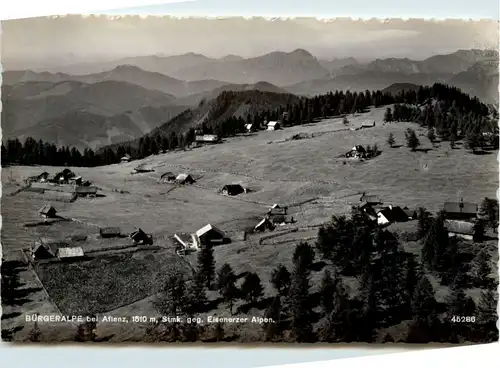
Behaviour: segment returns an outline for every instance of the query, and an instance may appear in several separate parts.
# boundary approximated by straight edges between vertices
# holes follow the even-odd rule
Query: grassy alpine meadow
[[[263,282],[265,299],[273,295],[269,275],[280,262],[290,269],[296,243],[303,240],[314,246],[318,226],[329,220],[332,215],[347,215],[363,192],[378,195],[384,203],[412,208],[423,207],[432,212],[440,211],[445,201],[463,200],[479,203],[485,197],[495,197],[498,183],[496,154],[472,155],[459,141],[453,150],[447,142],[430,144],[425,131],[414,123],[383,123],[384,108],[373,108],[367,113],[348,116],[349,124],[345,125],[340,118],[328,119],[312,124],[230,138],[221,144],[156,155],[128,163],[91,168],[75,167],[70,169],[98,187],[100,196],[93,198],[79,198],[73,203],[50,202],[62,217],[73,220],[69,222],[26,228],[25,223],[39,221],[38,209],[46,203],[43,198],[25,197],[21,193],[11,196],[26,178],[44,171],[55,173],[62,168],[13,166],[3,169],[2,175],[10,179],[4,183],[2,202],[2,245],[4,254],[31,246],[38,237],[69,239],[76,235],[88,235],[86,244],[94,250],[114,242],[97,238],[100,227],[118,226],[126,235],[138,227],[153,235],[154,243],[164,249],[142,255],[138,253],[126,253],[70,263],[54,263],[40,264],[23,272],[40,281],[46,293],[32,301],[28,310],[42,312],[54,304],[63,314],[102,313],[133,315],[140,311],[141,316],[156,313],[151,301],[158,287],[157,279],[176,270],[189,273],[191,268],[187,263],[196,264],[196,253],[182,259],[174,252],[173,235],[178,232],[192,233],[210,222],[228,234],[253,228],[273,204],[287,205],[296,222],[274,232],[294,227],[298,230],[259,242],[260,235],[250,234],[245,241],[239,240],[214,248],[214,255],[217,269],[224,263],[230,264],[240,280],[249,272],[256,272]],[[99,332],[102,336],[113,335],[110,340],[141,339],[145,326],[119,325],[100,325]],[[363,163],[340,157],[357,144],[377,145],[382,154]],[[160,175],[168,171],[191,174],[196,181],[193,185],[177,185],[159,183]],[[226,184],[241,183],[249,192],[233,197],[220,195],[219,189]],[[420,150],[413,152],[406,147],[404,131],[408,128],[414,129],[421,143]],[[228,315],[227,305],[212,294],[214,309],[206,314]],[[313,271],[311,281],[315,292],[325,265],[318,264],[318,271]],[[403,241],[406,250],[419,255],[421,246],[418,242]],[[154,172],[130,174],[142,162],[154,168]],[[344,277],[350,293],[357,293],[358,279]],[[266,306],[258,306],[249,311],[242,309],[234,313],[263,315]],[[413,232],[416,225],[415,221],[402,225],[400,232]],[[359,130],[350,130],[374,119],[376,126]],[[286,139],[298,133],[309,133],[309,138],[294,140]],[[385,141],[391,132],[397,142],[392,149]],[[439,290],[443,298],[447,293],[446,289]],[[234,311],[242,306],[235,303]]]

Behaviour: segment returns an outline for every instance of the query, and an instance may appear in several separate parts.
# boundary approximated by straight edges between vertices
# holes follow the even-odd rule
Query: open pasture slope
[[[139,161],[92,168],[71,168],[75,172],[91,181],[100,189],[101,197],[77,199],[74,203],[52,202],[60,216],[71,221],[27,228],[26,223],[40,221],[37,211],[47,201],[15,194],[26,178],[44,171],[55,171],[54,167],[26,167],[14,166],[3,169],[3,181],[2,214],[3,219],[2,242],[4,256],[29,247],[40,237],[64,239],[78,245],[73,236],[87,236],[81,245],[84,250],[98,251],[125,241],[101,239],[97,236],[100,227],[117,226],[127,235],[138,227],[151,234],[159,251],[124,252],[72,262],[41,263],[22,271],[22,280],[37,280],[40,291],[27,297],[32,299],[16,308],[9,307],[5,312],[17,315],[6,322],[6,328],[17,327],[18,339],[25,339],[32,324],[23,321],[17,313],[107,314],[119,316],[158,315],[152,300],[165,278],[175,270],[189,275],[196,264],[197,252],[183,257],[176,254],[173,234],[183,232],[192,233],[210,222],[230,234],[254,228],[274,202],[286,206],[296,222],[276,229],[273,237],[254,234],[214,248],[214,256],[217,268],[226,262],[233,268],[240,286],[245,275],[255,271],[261,278],[264,300],[270,303],[272,294],[271,272],[280,263],[291,269],[295,245],[302,240],[314,245],[319,227],[335,215],[348,215],[363,192],[379,195],[384,203],[414,208],[423,207],[432,212],[440,211],[445,201],[463,200],[478,203],[485,197],[495,197],[498,186],[496,154],[471,155],[459,141],[453,150],[446,142],[431,144],[424,135],[426,131],[412,123],[383,123],[384,108],[374,108],[366,113],[349,116],[349,126],[345,126],[340,118],[325,119],[319,123],[229,138],[222,144],[151,156]],[[117,325],[100,323],[97,331],[100,336],[110,336],[111,341],[142,340],[145,325]],[[376,144],[382,152],[368,161],[349,160],[342,156],[354,146]],[[190,173],[196,181],[191,185],[164,184],[159,181],[161,173]],[[229,316],[228,309],[213,290],[207,296],[213,308],[204,315]],[[403,146],[407,127],[415,129],[424,150],[413,152]],[[227,327],[239,335],[243,342],[258,338],[259,325]],[[333,266],[320,261],[314,266],[311,276],[312,293],[318,291],[324,267],[333,271]],[[264,306],[245,307],[243,303],[235,302],[235,316],[264,316]],[[221,195],[219,191],[223,185],[240,183],[250,191],[233,197]],[[354,295],[358,292],[359,280],[347,276],[342,279],[349,292]],[[41,324],[42,333],[48,334],[48,328],[61,328],[61,336],[71,334],[67,326]],[[420,243],[402,241],[405,249],[418,255],[421,249]],[[154,169],[150,173],[131,174],[134,167],[143,163]],[[351,130],[367,121],[377,121],[373,128]],[[385,143],[389,133],[393,133],[397,145],[392,149]],[[312,138],[286,140],[299,133],[314,134]],[[416,232],[416,222],[403,225],[404,232]],[[477,290],[470,289],[471,295],[479,295]],[[446,288],[439,295],[449,295]]]

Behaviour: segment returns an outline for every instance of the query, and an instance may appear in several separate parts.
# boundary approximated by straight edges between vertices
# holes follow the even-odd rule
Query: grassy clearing
[[[132,303],[154,293],[157,286],[158,277],[169,273],[175,268],[186,271],[184,265],[180,264],[178,258],[172,253],[164,252],[152,254],[121,254],[103,258],[97,258],[87,261],[71,263],[43,264],[36,265],[36,270],[49,294],[63,313],[78,315],[80,314],[97,313],[114,309],[120,306]]]
[[[413,208],[422,206],[431,211],[438,211],[445,201],[461,198],[478,203],[485,197],[495,197],[498,186],[498,168],[495,153],[487,155],[472,155],[459,144],[453,151],[446,142],[433,147],[425,136],[426,131],[411,123],[382,123],[384,107],[358,116],[348,116],[352,126],[357,126],[363,122],[376,120],[376,127],[356,131],[346,130],[340,119],[327,119],[319,123],[271,132],[260,132],[249,137],[230,138],[223,144],[153,156],[140,161],[95,168],[71,168],[74,172],[93,182],[106,197],[90,199],[80,197],[73,203],[52,203],[62,216],[76,219],[84,223],[54,224],[46,227],[24,228],[23,223],[39,220],[37,211],[47,201],[19,196],[3,196],[1,201],[3,221],[2,238],[3,252],[30,246],[36,237],[43,235],[56,238],[84,234],[89,234],[88,244],[99,246],[106,243],[93,237],[100,226],[118,226],[126,233],[138,227],[153,235],[156,245],[172,246],[171,236],[177,232],[193,232],[210,222],[229,232],[254,227],[272,203],[289,204],[313,200],[290,208],[298,227],[324,223],[334,214],[348,214],[351,205],[359,201],[358,193],[365,192],[379,195],[385,203]],[[62,309],[70,311],[109,311],[131,315],[127,312],[145,315],[153,312],[147,298],[125,307],[120,306],[151,295],[154,277],[179,261],[169,252],[150,260],[138,260],[127,255],[119,255],[106,262],[96,259],[87,263],[39,265],[38,271],[52,298]],[[269,280],[270,273],[280,262],[290,268],[298,232],[284,237],[289,243],[259,245],[255,238],[218,247],[214,250],[218,268],[227,261],[238,275],[250,271],[259,273],[268,296],[273,292]],[[15,191],[24,178],[46,171],[53,173],[61,169],[52,167],[11,167],[3,171],[4,194]],[[355,162],[338,158],[355,144],[372,145],[376,143],[383,152],[380,156],[365,162]],[[197,180],[196,185],[179,187],[158,183],[158,178],[165,171],[192,173]],[[416,130],[423,148],[433,148],[428,153],[411,151],[404,146],[404,132],[408,126]],[[219,195],[216,190],[229,183],[241,183],[254,191],[233,198]],[[298,133],[324,133],[308,139],[269,144],[270,141],[284,140]],[[144,174],[130,175],[133,168],[141,163],[152,165],[156,171]],[[420,254],[420,243],[407,241],[403,245],[407,251]],[[398,148],[389,148],[385,142],[390,132],[394,134]],[[228,315],[227,307],[220,305],[210,313]],[[124,336],[132,336],[135,326],[121,327]],[[318,286],[322,272],[314,272],[311,285]],[[345,282],[356,292],[357,280],[345,278]],[[396,229],[401,232],[410,231],[415,221]],[[254,310],[247,313],[259,315],[264,311]],[[445,297],[446,290],[440,289],[439,296]],[[195,263],[196,254],[189,259]]]

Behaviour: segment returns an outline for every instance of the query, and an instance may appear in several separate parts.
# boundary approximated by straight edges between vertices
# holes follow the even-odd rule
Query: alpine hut
[[[39,211],[40,216],[44,217],[45,218],[55,218],[57,213],[56,209],[52,206],[48,204],[45,204]]]

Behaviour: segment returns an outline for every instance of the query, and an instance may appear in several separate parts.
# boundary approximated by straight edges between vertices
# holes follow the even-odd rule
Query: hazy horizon
[[[490,20],[476,21],[453,20],[435,21],[418,19],[408,20],[395,19],[387,21],[373,20],[354,20],[343,18],[326,21],[309,18],[277,19],[229,17],[221,18],[179,18],[164,16],[110,16],[102,15],[92,16],[71,15],[2,21],[2,59],[3,69],[40,69],[80,63],[108,61],[128,57],[152,55],[170,56],[191,53],[201,54],[213,58],[220,58],[230,54],[247,58],[259,56],[275,51],[290,52],[297,49],[305,49],[319,59],[330,59],[353,57],[363,62],[380,58],[405,58],[420,60],[435,55],[452,53],[461,49],[498,49],[498,22]]]

